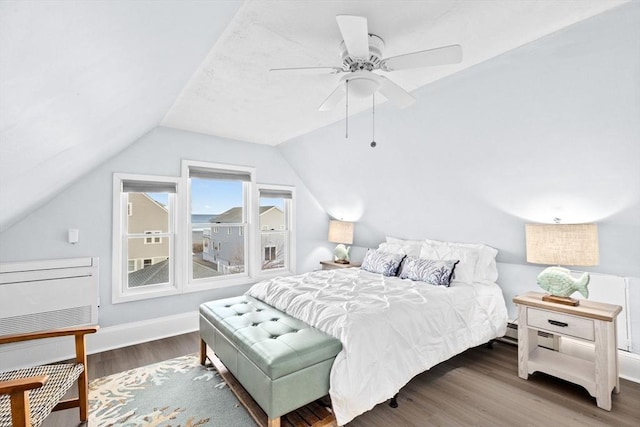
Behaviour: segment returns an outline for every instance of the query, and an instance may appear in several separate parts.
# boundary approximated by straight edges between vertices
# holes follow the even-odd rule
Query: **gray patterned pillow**
[[[406,256],[403,254],[397,254],[387,253],[377,250],[373,250],[369,249],[364,258],[361,269],[374,273],[382,274],[385,276],[395,276],[402,260]]]
[[[413,257],[405,257],[400,268],[399,277],[402,279],[408,279],[416,281],[421,281],[429,283],[433,285],[449,287],[455,266],[460,260],[432,260]]]

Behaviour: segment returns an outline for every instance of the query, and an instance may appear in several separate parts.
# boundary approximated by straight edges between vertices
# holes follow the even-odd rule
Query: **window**
[[[264,260],[267,261],[275,261],[276,259],[276,246],[265,246],[264,249]]]
[[[149,237],[145,238],[145,244],[161,244],[162,242],[162,237]],[[158,234],[163,232],[161,230],[157,230],[155,231],[145,231],[145,234],[149,235],[150,234]]]
[[[187,217],[191,219],[189,230],[191,254],[186,261],[188,276],[186,281],[191,286],[211,287],[215,283],[226,283],[230,280],[249,277],[249,262],[248,257],[249,240],[245,232],[250,220],[249,195],[251,191],[253,169],[200,162],[183,161],[183,175],[188,177],[188,210]],[[193,220],[198,216],[209,216],[210,220],[206,226],[210,234],[216,233],[216,245],[202,246],[202,238],[203,228]]]
[[[118,302],[176,293],[175,268],[175,226],[177,178],[157,177],[120,174],[114,174],[114,275],[113,301]]]
[[[290,186],[254,184],[255,168],[182,160],[182,177],[166,177],[114,173],[113,250],[113,302],[117,303],[254,282],[261,277],[293,273],[295,262],[294,207],[295,189]]]
[[[293,258],[294,252],[292,248],[294,240],[292,236],[293,224],[293,202],[294,188],[286,186],[273,186],[261,185],[258,190],[259,198],[259,217],[261,245],[261,272],[288,270],[293,271]]]

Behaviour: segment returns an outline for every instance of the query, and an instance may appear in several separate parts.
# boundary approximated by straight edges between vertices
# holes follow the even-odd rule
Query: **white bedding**
[[[495,284],[466,284],[454,281],[449,288],[374,274],[355,268],[318,271],[296,276],[275,278],[258,283],[248,290],[248,294],[337,338],[343,343],[343,349],[337,356],[332,368],[330,380],[330,396],[338,424],[342,425],[394,395],[414,376],[467,349],[505,334],[507,321],[507,312],[501,289]]]

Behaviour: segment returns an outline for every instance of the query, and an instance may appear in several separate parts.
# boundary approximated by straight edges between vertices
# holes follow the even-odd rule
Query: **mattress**
[[[330,375],[330,396],[338,424],[342,425],[391,397],[416,375],[465,350],[504,335],[507,323],[507,310],[501,289],[495,283],[477,283],[469,284],[453,281],[450,287],[442,287],[395,277],[387,277],[355,268],[323,270],[295,276],[274,278],[255,284],[248,290],[248,294],[339,339],[344,348],[336,357]]]

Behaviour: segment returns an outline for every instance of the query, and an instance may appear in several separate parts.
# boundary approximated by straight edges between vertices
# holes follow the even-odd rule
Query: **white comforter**
[[[505,334],[507,321],[507,312],[501,289],[495,284],[466,284],[455,282],[448,288],[370,273],[355,268],[318,271],[296,276],[275,278],[255,284],[247,293],[339,339],[344,348],[336,357],[330,376],[330,396],[338,424],[342,425],[391,397],[414,376],[467,349]]]

